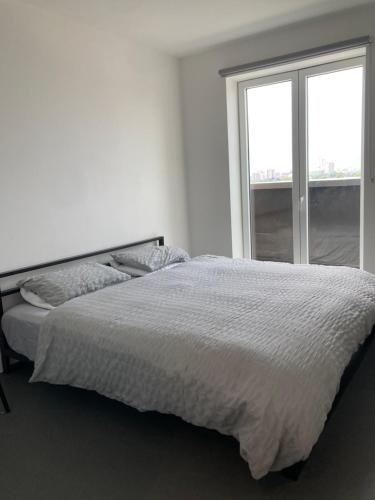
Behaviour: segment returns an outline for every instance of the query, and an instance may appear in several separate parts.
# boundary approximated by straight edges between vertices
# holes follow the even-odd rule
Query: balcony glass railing
[[[360,215],[360,178],[338,178],[333,179],[309,180],[309,263],[332,265],[345,265],[359,268]],[[251,184],[252,196],[252,218],[253,230],[252,237],[255,242],[253,246],[253,253],[257,259],[278,261],[293,262],[293,230],[292,207],[292,182],[260,182]]]

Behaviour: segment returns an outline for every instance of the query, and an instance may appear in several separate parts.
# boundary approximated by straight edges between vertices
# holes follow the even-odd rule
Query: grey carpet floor
[[[175,417],[151,413],[142,413],[91,392],[66,387],[27,383],[32,367],[24,365],[14,368],[12,374],[0,376],[12,408],[12,414],[0,416],[0,500],[156,500],[160,499],[183,500],[375,500],[375,343],[370,351],[316,447],[299,481],[294,484],[275,473],[260,481],[253,480],[244,461],[240,458],[236,441],[215,432],[192,426]]]

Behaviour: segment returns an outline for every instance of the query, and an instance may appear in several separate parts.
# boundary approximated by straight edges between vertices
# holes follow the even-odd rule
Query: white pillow
[[[150,272],[156,271],[171,264],[185,262],[191,259],[185,250],[177,247],[161,246],[141,246],[125,250],[118,253],[112,254],[112,258],[119,264]]]
[[[116,261],[111,261],[110,263],[111,267],[112,267],[121,272],[128,274],[133,277],[140,277],[144,276],[150,272],[143,270],[117,263]]]
[[[46,272],[42,274],[33,275],[18,282],[18,286],[32,292],[37,295],[50,305],[58,306],[69,300],[104,288],[111,285],[122,283],[132,278],[130,276],[102,264],[86,262],[88,263],[80,263],[59,269]]]
[[[20,293],[23,299],[30,304],[37,307],[50,310],[54,309],[55,307],[49,304],[36,294],[21,287],[20,289]]]
[[[170,264],[156,271],[150,272],[132,267],[117,263],[116,261],[112,261],[113,262],[110,262],[111,267],[112,267],[121,272],[128,274],[134,278],[138,277],[142,277],[148,274],[152,274],[161,271],[168,270],[180,264],[176,263]]]

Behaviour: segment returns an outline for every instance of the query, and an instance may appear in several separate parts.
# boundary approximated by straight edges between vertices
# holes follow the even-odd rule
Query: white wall
[[[21,266],[132,241],[158,234],[165,234],[166,242],[188,247],[186,202],[181,133],[178,64],[174,58],[111,36],[76,22],[15,1],[0,1],[0,271]]]
[[[275,56],[364,35],[375,35],[375,5],[346,11],[290,26],[225,44],[198,54],[186,57],[181,60],[181,80],[183,96],[184,134],[185,157],[187,172],[189,216],[192,254],[200,254],[205,252],[231,255],[232,251],[228,151],[225,80],[219,77],[217,71],[222,68]],[[370,182],[368,168],[365,174],[364,241],[364,268],[375,273],[375,184]],[[375,94],[371,101],[370,117],[373,124],[370,141],[372,149],[371,158],[374,160]],[[375,71],[375,47],[371,52],[371,86],[374,93]]]

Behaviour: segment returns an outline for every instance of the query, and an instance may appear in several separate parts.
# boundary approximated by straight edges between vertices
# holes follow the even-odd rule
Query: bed
[[[271,471],[295,471],[309,456],[324,427],[327,418],[338,397],[340,384],[344,387],[359,357],[366,347],[375,319],[375,276],[354,269],[258,262],[203,255],[166,271],[105,288],[69,301],[45,315],[39,327],[34,371],[31,381],[70,385],[92,390],[130,405],[141,411],[155,410],[164,413],[172,413],[196,425],[204,426],[235,437],[239,441],[241,454],[247,462],[254,478],[259,479]]]

